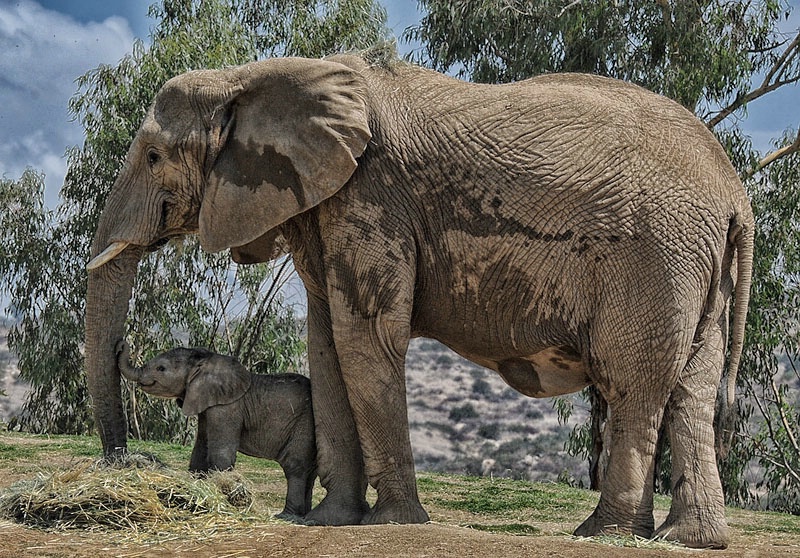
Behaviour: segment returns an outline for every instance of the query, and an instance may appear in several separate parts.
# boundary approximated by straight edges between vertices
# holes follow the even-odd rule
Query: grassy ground
[[[33,528],[0,518],[0,556],[26,555],[57,556],[91,556],[96,554],[124,556],[180,555],[184,552],[202,556],[317,556],[506,556],[527,555],[590,556],[594,558],[629,554],[645,556],[692,554],[698,553],[663,541],[649,541],[628,537],[600,537],[590,541],[570,536],[571,531],[591,512],[597,502],[598,494],[564,485],[427,473],[417,474],[420,497],[431,518],[431,525],[324,528],[294,526],[272,518],[283,506],[285,486],[281,469],[271,461],[239,456],[236,469],[253,495],[253,503],[247,508],[222,507],[206,514],[195,510],[170,521],[135,521],[120,530],[105,527],[57,528]],[[92,465],[101,451],[99,440],[93,437],[50,437],[0,432],[0,498],[34,478],[74,476]],[[730,550],[710,552],[714,556],[800,556],[800,518],[788,515],[728,509],[728,519],[734,533]],[[168,466],[168,474],[179,480],[190,478],[186,473],[191,447],[130,441],[130,450],[154,454]],[[667,514],[669,498],[656,498],[657,522]],[[320,488],[314,492],[317,501],[324,491]]]

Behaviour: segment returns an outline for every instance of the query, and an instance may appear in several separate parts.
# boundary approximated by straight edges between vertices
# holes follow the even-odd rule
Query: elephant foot
[[[300,515],[284,510],[273,517],[291,523],[302,525],[310,525],[310,523],[306,520],[304,516]]]
[[[121,469],[130,468],[150,469],[157,468],[165,468],[168,466],[164,462],[155,455],[147,452],[130,452],[126,450],[107,455],[98,463],[108,467]]]
[[[113,447],[104,449],[104,452],[102,460],[109,465],[113,465],[119,462],[124,460],[128,454],[128,450],[126,444],[125,446]]]
[[[730,539],[730,530],[724,518],[709,518],[707,513],[701,514],[686,514],[693,519],[675,518],[670,514],[664,524],[656,531],[655,536],[667,540],[676,541],[690,548],[709,549],[726,549]]]
[[[363,525],[386,524],[392,523],[399,524],[415,524],[426,523],[430,521],[429,515],[427,513],[418,501],[406,501],[387,503],[381,503],[379,499],[375,506],[365,515],[362,521]]]
[[[369,506],[366,500],[352,504],[343,504],[334,500],[328,495],[314,508],[305,515],[303,522],[308,525],[336,526],[347,525],[356,525],[361,524],[364,517],[369,511]]]
[[[615,518],[604,512],[598,507],[574,532],[574,536],[587,537],[591,537],[601,535],[634,535],[646,538],[650,538],[653,532],[654,524],[652,517],[644,517],[640,520],[636,521],[631,518],[627,519]]]

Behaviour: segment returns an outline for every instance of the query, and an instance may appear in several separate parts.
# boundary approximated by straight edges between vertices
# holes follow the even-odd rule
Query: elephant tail
[[[754,223],[750,211],[745,215],[737,214],[731,221],[728,233],[729,246],[733,246],[736,253],[736,280],[734,292],[734,305],[730,331],[730,345],[727,374],[726,398],[723,407],[719,410],[718,419],[722,423],[718,425],[718,447],[721,458],[726,455],[732,439],[735,417],[735,391],[739,366],[743,350],[746,321],[749,304],[752,275],[754,243]]]
[[[754,242],[754,226],[752,219],[745,223],[741,223],[737,218],[732,223],[729,236],[736,250],[737,266],[737,275],[734,296],[734,308],[731,326],[731,337],[730,354],[728,364],[727,402],[730,407],[733,403],[735,396],[735,388],[739,366],[744,344],[744,334],[749,303],[752,273]]]

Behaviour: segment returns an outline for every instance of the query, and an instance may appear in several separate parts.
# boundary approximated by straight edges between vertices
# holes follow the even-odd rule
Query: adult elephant
[[[289,249],[308,292],[309,354],[321,481],[328,495],[306,518],[322,524],[424,522],[429,518],[418,501],[409,435],[404,380],[404,359],[410,337],[435,337],[470,360],[500,373],[508,384],[533,398],[564,394],[595,383],[610,405],[611,455],[599,505],[576,533],[590,535],[609,530],[653,535],[652,478],[657,433],[666,409],[672,447],[674,497],[671,513],[659,532],[694,546],[726,546],[728,534],[714,452],[713,413],[728,340],[728,310],[735,295],[729,366],[733,378],[741,352],[752,262],[753,220],[747,197],[724,152],[703,124],[674,102],[620,81],[583,75],[551,75],[509,85],[473,85],[404,63],[371,65],[355,55],[325,59],[272,59],[225,70],[190,72],[170,80],[157,95],[107,201],[94,241],[87,296],[86,367],[97,421],[106,454],[124,451],[126,439],[114,345],[121,335],[137,264],[142,254],[174,236],[196,233],[206,251],[230,250],[238,263],[266,261]],[[367,481],[378,491],[371,510],[364,499]]]

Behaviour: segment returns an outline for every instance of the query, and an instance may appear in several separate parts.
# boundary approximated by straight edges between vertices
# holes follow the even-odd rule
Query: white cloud
[[[99,23],[93,22],[82,24],[67,16],[44,8],[30,0],[15,2],[0,1],[0,79],[0,174],[8,178],[18,178],[26,167],[30,166],[46,172],[47,204],[53,206],[67,166],[63,158],[66,147],[82,143],[82,133],[78,124],[69,121],[67,101],[76,91],[75,79],[97,65],[117,63],[132,47],[134,36],[127,20],[116,16]]]

